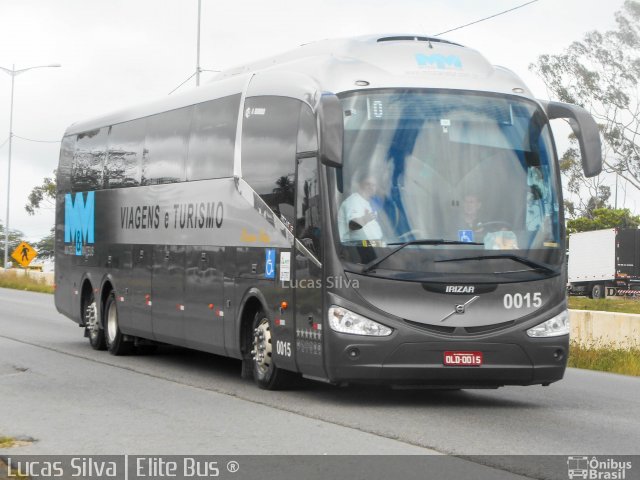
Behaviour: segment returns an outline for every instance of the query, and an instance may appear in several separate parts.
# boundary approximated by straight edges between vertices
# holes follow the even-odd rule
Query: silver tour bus
[[[489,388],[507,385],[547,385],[563,378],[570,343],[566,297],[565,233],[559,167],[549,119],[568,118],[580,143],[584,173],[591,177],[602,170],[599,131],[592,117],[578,106],[536,100],[518,77],[505,68],[493,66],[476,51],[441,39],[410,35],[360,37],[312,43],[282,55],[222,72],[205,87],[71,125],[64,134],[57,176],[55,301],[57,309],[82,327],[92,347],[120,355],[166,343],[242,359],[242,376],[253,377],[260,388],[282,388],[298,375],[335,384],[366,383],[444,388]]]

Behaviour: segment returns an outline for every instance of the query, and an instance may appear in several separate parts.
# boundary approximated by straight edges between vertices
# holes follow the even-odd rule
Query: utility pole
[[[18,75],[32,69],[41,68],[59,67],[62,65],[56,64],[37,66],[16,70],[14,63],[11,70],[3,67],[0,67],[4,72],[11,76],[11,91],[10,114],[9,134],[8,153],[7,182],[7,196],[6,211],[4,243],[5,247],[4,252],[4,262],[3,267],[7,268],[8,262],[9,238],[10,218],[10,185],[11,171],[12,149],[13,127],[14,88],[15,78]]]
[[[200,82],[200,75],[201,71],[200,62],[200,36],[201,14],[201,0],[198,0],[198,7],[197,30],[197,53],[196,76],[196,86],[199,86]]]

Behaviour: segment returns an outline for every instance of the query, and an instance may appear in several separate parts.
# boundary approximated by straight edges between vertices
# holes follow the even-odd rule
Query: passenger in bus
[[[377,189],[377,181],[373,176],[367,173],[362,175],[358,183],[358,190],[345,199],[340,207],[338,215],[338,225],[341,242],[368,240],[382,240],[382,230],[377,218],[378,213],[372,202]]]
[[[478,194],[469,192],[471,193],[464,194],[462,218],[459,227],[460,230],[469,231],[473,231],[473,237],[470,241],[481,242],[485,234],[484,228],[480,219],[480,212],[482,208],[482,203]]]

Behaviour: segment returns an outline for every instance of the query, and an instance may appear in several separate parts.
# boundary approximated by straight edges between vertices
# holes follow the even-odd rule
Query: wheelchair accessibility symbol
[[[275,279],[275,271],[276,253],[275,249],[265,249],[265,273],[264,277],[268,279]]]
[[[465,242],[469,243],[474,241],[474,234],[473,230],[459,230],[458,233],[458,240],[461,242]]]

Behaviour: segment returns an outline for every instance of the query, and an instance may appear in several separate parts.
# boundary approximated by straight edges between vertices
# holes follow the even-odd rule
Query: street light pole
[[[196,86],[200,86],[200,75],[201,71],[200,64],[200,36],[201,14],[201,0],[198,0],[198,9],[197,32],[197,54],[196,77]]]
[[[13,127],[14,86],[16,76],[29,70],[39,68],[60,67],[60,64],[55,64],[29,67],[24,69],[16,70],[14,64],[10,70],[0,66],[0,69],[11,76],[11,91],[10,114],[9,136],[8,151],[7,184],[7,195],[6,214],[4,242],[5,246],[4,253],[4,262],[3,267],[7,269],[8,261],[9,237],[9,233],[10,199],[10,185],[11,169],[12,149]]]

